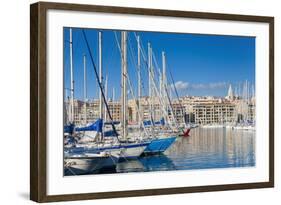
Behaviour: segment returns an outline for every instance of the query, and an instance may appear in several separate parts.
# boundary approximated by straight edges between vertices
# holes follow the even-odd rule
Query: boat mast
[[[255,94],[255,90],[254,83],[252,85],[252,91],[251,100],[254,98]]]
[[[64,123],[69,124],[70,122],[70,105],[69,100],[70,102],[68,94],[68,89],[65,88],[64,91],[65,91],[64,104],[65,113],[64,118]]]
[[[107,102],[108,99],[108,77],[106,74],[105,81],[105,96]],[[107,113],[106,115],[107,111],[105,107],[104,108],[104,122],[108,121],[107,120]]]
[[[123,138],[126,139],[127,137],[127,84],[126,86],[127,82],[127,33],[126,31],[122,31],[121,34],[121,81],[122,85],[121,98],[121,108],[122,114],[121,112],[122,118],[121,116],[122,134]]]
[[[163,94],[162,90],[163,84],[162,80],[163,82],[162,77],[162,73],[160,69],[158,69],[159,77],[159,90],[160,96],[164,96],[161,94]]]
[[[153,90],[158,88],[155,87],[154,89],[151,87],[151,94],[152,100],[151,109],[152,115],[152,119],[155,120],[155,108],[154,110],[156,97],[155,93],[155,90]],[[153,82],[154,84],[154,74],[153,59],[153,50],[151,45],[150,48],[150,62],[151,66],[150,64],[151,81],[151,85],[152,85]]]
[[[74,123],[74,87],[73,70],[73,51],[72,34],[72,28],[70,28],[69,33],[70,52],[70,73],[71,89],[70,87],[71,91],[71,107],[70,112],[71,110],[70,115],[70,123]]]
[[[112,91],[112,102],[116,101],[115,100],[115,88],[113,86]]]
[[[137,63],[138,69],[138,107],[140,114],[141,115],[142,111],[141,110],[141,69],[140,71],[141,67],[141,57],[140,42],[140,37],[138,34],[137,39],[137,43],[138,59],[138,65]],[[143,119],[139,119],[141,118],[141,116],[138,118],[138,123],[140,127],[141,125],[141,120]]]
[[[101,31],[98,32],[99,48],[99,80],[101,84],[101,85],[103,89],[103,83],[102,66],[102,35]],[[99,114],[100,114],[99,118],[102,119],[103,119],[103,105],[102,92],[100,89],[99,94]]]
[[[162,89],[164,94],[164,109],[167,110],[167,105],[165,92],[166,94],[165,89],[167,88],[166,85],[167,81],[166,83],[167,79],[166,81],[166,62],[165,53],[166,52],[162,51],[162,74],[163,72],[162,76],[163,74],[162,81],[162,87],[163,85]]]
[[[248,82],[246,79],[246,90],[245,88],[246,92],[246,105],[245,103],[246,109],[245,107],[246,113],[246,123],[248,120]]]
[[[113,119],[109,109],[109,107],[106,101],[102,86],[102,85],[99,79],[99,75],[95,64],[93,58],[93,56],[90,49],[89,43],[86,36],[85,31],[86,30],[82,29],[82,33],[85,40],[86,45],[89,53],[91,62],[94,68],[94,72],[96,77],[99,88],[101,91],[102,97],[104,101],[105,106],[107,110],[108,117],[110,118],[112,127],[114,134],[116,137],[119,142],[118,135],[118,131],[117,133],[116,128],[113,122]],[[101,137],[102,139],[102,136]]]
[[[151,83],[152,85],[151,78],[151,47],[149,42],[148,44],[148,79],[149,77],[148,82],[148,88],[149,94],[148,92],[149,100],[149,108],[151,119],[152,120],[152,95],[151,97],[152,93],[152,87]]]
[[[86,56],[84,53],[83,57],[84,73],[84,120],[86,125],[87,123],[87,105],[86,100],[87,102],[87,83],[86,68]]]

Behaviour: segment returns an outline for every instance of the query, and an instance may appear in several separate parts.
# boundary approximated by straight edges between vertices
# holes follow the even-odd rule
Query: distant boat
[[[237,126],[233,126],[232,129],[237,130],[242,130],[255,131],[256,129],[254,125],[235,125]]]
[[[204,124],[206,125],[201,125],[202,128],[222,128],[226,127],[222,124]]]
[[[183,132],[185,133],[178,135],[184,137],[189,137],[191,135],[189,135],[191,128],[187,128],[186,131]]]

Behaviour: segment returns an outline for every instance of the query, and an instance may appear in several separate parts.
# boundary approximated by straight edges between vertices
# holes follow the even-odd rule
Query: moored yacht
[[[64,161],[64,174],[67,175],[80,175],[85,174],[98,173],[98,172],[110,169],[113,170],[115,169],[119,159],[119,155],[114,155],[110,153],[104,152],[97,154],[88,153],[80,154],[65,154]]]

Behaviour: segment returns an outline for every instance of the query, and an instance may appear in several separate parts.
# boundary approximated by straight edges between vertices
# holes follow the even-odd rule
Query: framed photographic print
[[[30,32],[31,91],[30,110],[31,127],[30,166],[30,195],[32,201],[43,202],[168,194],[274,187],[274,21],[273,17],[132,8],[39,2],[31,5]]]

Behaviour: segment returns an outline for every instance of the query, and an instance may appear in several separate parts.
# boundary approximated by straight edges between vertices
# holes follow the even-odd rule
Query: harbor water
[[[225,128],[196,128],[191,130],[189,137],[179,137],[175,143],[163,154],[148,156],[144,156],[134,160],[126,160],[119,162],[114,170],[107,170],[99,174],[114,173],[143,172],[158,171],[181,170],[206,169],[219,168],[248,167],[255,166],[255,131],[240,130],[236,130]]]

